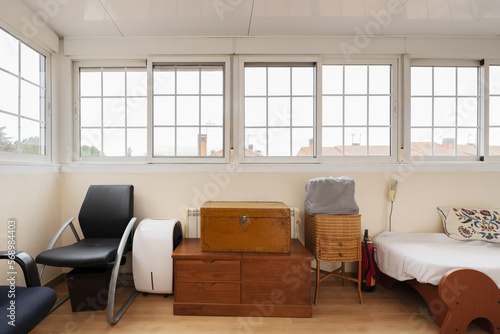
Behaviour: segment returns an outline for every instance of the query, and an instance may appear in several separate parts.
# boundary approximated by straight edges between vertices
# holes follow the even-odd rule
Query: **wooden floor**
[[[357,291],[351,282],[344,288],[337,279],[333,278],[321,283],[318,306],[313,306],[313,318],[221,317],[172,316],[173,296],[164,297],[160,295],[139,295],[118,323],[112,326],[107,323],[105,311],[72,313],[70,302],[67,302],[41,322],[31,333],[35,334],[90,333],[118,333],[122,334],[137,333],[181,333],[248,334],[271,333],[275,334],[336,333],[396,333],[400,334],[419,333],[439,333],[439,329],[432,320],[426,304],[413,289],[403,284],[396,284],[390,291],[378,285],[376,291],[371,293],[363,293],[364,305],[359,304]],[[132,290],[127,287],[118,296],[116,305],[121,306]],[[60,298],[68,291],[64,281],[55,288]],[[487,333],[472,324],[466,333]],[[311,287],[311,297],[315,293]]]

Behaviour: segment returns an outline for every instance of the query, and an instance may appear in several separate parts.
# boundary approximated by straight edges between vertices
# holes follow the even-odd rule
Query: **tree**
[[[11,137],[7,137],[5,130],[6,126],[2,126],[4,127],[0,127],[0,151],[11,152],[17,152],[17,144],[12,142],[10,139],[11,139]]]
[[[101,156],[101,154],[100,150],[96,147],[94,146],[82,145],[80,151],[80,155],[83,157],[96,157]]]

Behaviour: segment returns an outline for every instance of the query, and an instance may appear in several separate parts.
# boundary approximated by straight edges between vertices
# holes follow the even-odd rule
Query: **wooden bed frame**
[[[466,334],[468,325],[473,321],[481,327],[493,334],[500,334],[500,290],[492,279],[486,275],[478,271],[469,269],[454,269],[449,271],[442,277],[438,286],[425,283],[420,283],[415,280],[403,281],[415,289],[424,299],[427,303],[437,325],[441,327],[440,334],[461,333]],[[384,274],[379,271],[379,276],[381,285],[389,289],[397,280]]]

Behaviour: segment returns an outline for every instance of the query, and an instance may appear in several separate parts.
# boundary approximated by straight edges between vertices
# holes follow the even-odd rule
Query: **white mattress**
[[[372,240],[376,247],[375,258],[380,270],[387,275],[401,281],[415,279],[422,283],[429,283],[433,285],[438,285],[442,277],[447,271],[457,268],[467,268],[477,270],[487,275],[500,287],[500,244],[482,241],[462,241],[451,239],[443,233],[400,233],[384,231]]]

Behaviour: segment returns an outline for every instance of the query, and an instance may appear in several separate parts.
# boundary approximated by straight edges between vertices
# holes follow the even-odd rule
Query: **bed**
[[[474,320],[482,327],[492,333],[500,334],[500,244],[477,240],[463,241],[451,239],[444,233],[400,233],[384,231],[372,240],[376,248],[375,258],[378,268],[381,273],[380,283],[389,288],[397,281],[404,281],[416,289],[426,301],[433,315],[435,321],[441,328],[440,333],[465,333],[470,322]]]

